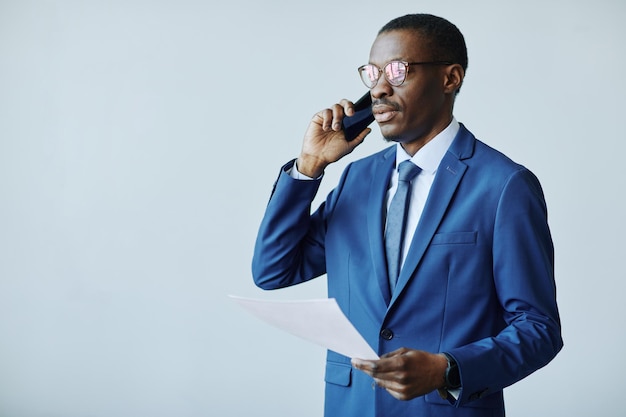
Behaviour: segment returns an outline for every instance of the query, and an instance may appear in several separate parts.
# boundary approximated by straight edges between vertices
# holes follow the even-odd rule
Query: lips
[[[398,112],[396,108],[390,105],[375,105],[372,110],[375,120],[379,123],[384,123],[388,122],[395,117]]]

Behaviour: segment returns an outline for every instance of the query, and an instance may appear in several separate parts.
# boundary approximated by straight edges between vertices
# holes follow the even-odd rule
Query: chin
[[[387,132],[381,130],[381,133],[383,137],[386,142],[399,142],[401,143],[406,141],[406,137],[397,133]]]
[[[385,142],[392,143],[390,142],[396,143],[400,141],[399,138],[398,138],[394,136],[389,136],[383,135],[383,140],[384,138]]]
[[[402,136],[392,132],[387,129],[381,128],[381,134],[386,142],[401,142],[402,140]]]

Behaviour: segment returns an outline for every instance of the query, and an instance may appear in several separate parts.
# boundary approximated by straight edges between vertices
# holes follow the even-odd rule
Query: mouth
[[[398,110],[394,106],[388,105],[375,105],[372,110],[375,119],[377,123],[385,123],[390,121],[398,114]]]

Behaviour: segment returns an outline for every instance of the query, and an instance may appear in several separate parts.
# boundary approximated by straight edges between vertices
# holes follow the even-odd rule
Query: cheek
[[[403,99],[408,103],[412,101],[418,104],[423,105],[432,101],[437,101],[439,97],[443,95],[442,87],[440,78],[437,74],[425,72],[429,69],[422,68],[422,73],[418,74],[413,74],[414,76],[409,83],[405,83],[406,89],[402,93]]]
[[[423,84],[407,92],[406,98],[403,101],[403,105],[407,114],[412,118],[418,118],[422,119],[431,115],[439,112],[443,103],[443,97],[438,88],[431,83],[429,84]],[[408,99],[408,97],[412,97],[412,99]]]

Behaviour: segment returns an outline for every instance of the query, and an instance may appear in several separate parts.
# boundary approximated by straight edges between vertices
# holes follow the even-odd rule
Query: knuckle
[[[410,380],[409,375],[405,372],[400,372],[397,379],[400,384],[404,385],[408,384]]]

